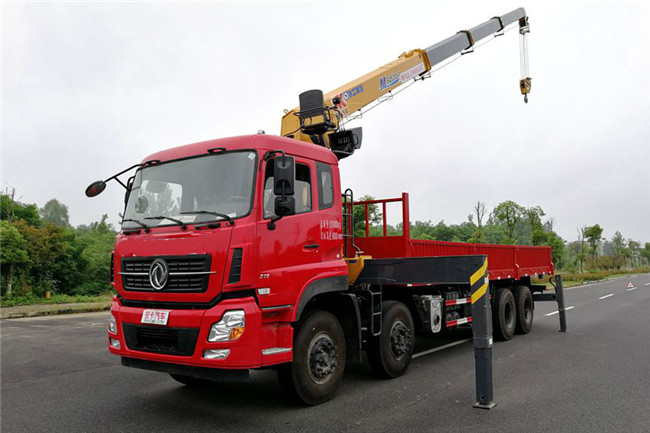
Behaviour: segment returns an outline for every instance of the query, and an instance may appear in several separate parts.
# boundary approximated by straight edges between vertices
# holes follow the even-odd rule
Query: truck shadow
[[[305,408],[288,400],[283,393],[274,370],[252,371],[249,380],[241,382],[218,382],[198,387],[184,386],[169,379],[169,386],[165,386],[165,390],[150,397],[157,402],[153,406],[151,400],[141,409],[153,416],[171,417],[177,421],[179,416],[191,418],[196,422],[196,417],[202,417],[208,414],[229,417],[233,411],[239,411],[243,408],[269,413],[265,416],[274,417],[279,413]],[[365,393],[375,387],[379,388],[384,381],[376,377],[364,358],[364,363],[351,363],[346,366],[345,377],[333,402],[347,397],[352,398],[358,393]],[[417,336],[415,353],[438,347],[456,341],[471,338],[472,334],[471,329],[460,328],[435,338],[423,336]],[[469,357],[473,356],[468,347],[460,349]],[[435,362],[436,355],[428,355],[429,361]],[[158,412],[152,415],[151,410]]]

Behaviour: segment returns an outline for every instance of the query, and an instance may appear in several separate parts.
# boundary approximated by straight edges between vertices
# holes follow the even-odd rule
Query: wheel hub
[[[326,334],[322,334],[313,339],[309,349],[309,374],[314,382],[321,384],[327,381],[334,372],[338,364],[338,355],[336,347],[330,337]]]
[[[403,322],[398,320],[396,321],[391,329],[390,335],[391,349],[395,357],[398,359],[402,357],[410,351],[412,344],[412,336],[410,330]]]

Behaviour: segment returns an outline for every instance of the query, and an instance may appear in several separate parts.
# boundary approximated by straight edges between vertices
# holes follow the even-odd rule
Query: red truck
[[[192,385],[215,379],[245,377],[250,369],[275,368],[285,391],[305,404],[317,404],[332,398],[348,362],[361,362],[364,350],[374,371],[389,379],[404,374],[413,354],[415,332],[437,333],[471,322],[470,277],[486,271],[489,278],[484,287],[492,297],[495,336],[508,340],[515,332],[528,333],[533,321],[532,275],[553,275],[550,248],[411,240],[408,197],[354,203],[351,190],[342,191],[338,162],[360,146],[360,131],[340,128],[345,115],[336,107],[376,88],[391,87],[383,68],[347,85],[357,93],[323,95],[315,90],[301,95],[301,108],[294,113],[300,128],[284,137],[260,134],[200,142],[158,152],[111,178],[91,184],[85,194],[96,197],[113,178],[126,189],[122,229],[117,236],[111,262],[111,284],[118,293],[112,301],[108,334],[108,351],[121,357],[122,365],[170,373],[179,382]],[[421,78],[435,63],[428,60],[451,44],[464,51],[466,44],[499,31],[514,21],[527,30],[526,13],[519,9],[419,52],[427,66],[415,70]],[[360,206],[368,216],[370,206],[382,207],[383,235],[371,237],[367,215],[364,236],[355,236],[354,206]],[[399,236],[387,235],[386,205],[401,201],[403,229]],[[389,64],[391,68],[406,68],[405,82],[414,78],[411,57]],[[136,174],[123,183],[118,176],[135,167]],[[474,269],[468,265],[485,256]]]

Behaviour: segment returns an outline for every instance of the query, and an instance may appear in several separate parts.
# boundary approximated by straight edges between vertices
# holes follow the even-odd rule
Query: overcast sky
[[[503,200],[513,200],[525,206],[540,206],[556,220],[555,228],[566,240],[576,239],[576,227],[600,223],[609,239],[617,229],[629,238],[650,242],[650,24],[648,2],[462,2],[328,3],[93,3],[3,3],[2,12],[2,186],[15,185],[23,201],[42,205],[53,196],[68,205],[73,226],[99,219],[106,212],[115,224],[123,207],[123,188],[113,182],[102,196],[88,200],[82,192],[90,181],[107,177],[161,149],[213,138],[254,133],[259,129],[279,135],[282,110],[295,107],[300,92],[313,88],[330,90],[396,58],[404,50],[427,47],[461,30],[524,5],[531,20],[530,59],[533,84],[529,105],[524,104],[518,88],[519,68],[518,36],[516,30],[481,47],[400,94],[349,126],[363,126],[363,149],[341,163],[343,184],[357,193],[389,198],[410,191],[412,219],[461,223],[478,199],[491,208]]]

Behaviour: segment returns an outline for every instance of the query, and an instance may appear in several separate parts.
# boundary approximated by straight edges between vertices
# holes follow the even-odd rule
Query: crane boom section
[[[427,73],[435,66],[457,54],[471,52],[476,42],[492,35],[498,36],[510,24],[519,22],[520,32],[524,37],[528,30],[528,20],[524,8],[518,8],[504,15],[495,17],[468,30],[463,30],[448,38],[425,49],[416,49],[403,53],[396,59],[358,78],[323,95],[321,91],[308,91],[303,94],[318,92],[318,99],[322,94],[322,99],[315,102],[311,97],[309,106],[303,106],[301,98],[301,106],[285,112],[282,120],[281,135],[325,146],[334,150],[332,138],[339,140],[341,122],[345,119],[402,85]],[[525,96],[530,90],[530,77],[523,77],[520,83],[521,91]],[[348,149],[346,156],[355,150]]]
[[[335,107],[337,114],[336,119],[337,123],[376,100],[385,94],[397,88],[402,84],[430,70],[424,50],[413,50],[402,54],[397,59],[386,64],[346,84],[335,89],[324,95],[325,106]],[[301,133],[298,113],[301,109],[297,107],[284,114],[282,122],[282,135],[285,136],[293,132],[294,138],[300,139],[311,142],[309,136]]]

